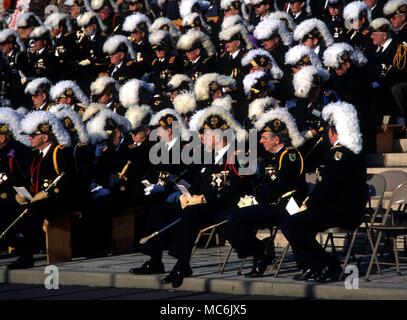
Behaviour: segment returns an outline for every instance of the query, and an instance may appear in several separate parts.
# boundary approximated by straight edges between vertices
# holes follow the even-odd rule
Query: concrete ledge
[[[324,284],[301,282],[294,282],[288,279],[267,277],[256,279],[248,279],[230,275],[226,278],[214,278],[207,276],[199,276],[186,278],[183,285],[175,290],[183,290],[199,292],[223,293],[241,295],[257,295],[280,296],[302,298],[343,300],[352,299],[359,299],[374,300],[378,299],[407,300],[407,288],[395,288],[379,286],[373,286],[374,282],[366,283],[361,279],[359,284],[360,288],[353,290],[347,290],[342,282],[330,284]],[[102,287],[132,288],[147,289],[174,289],[169,285],[161,285],[162,275],[135,275],[124,273],[60,271],[60,285],[78,285]],[[1,268],[0,273],[0,282],[16,284],[43,284],[47,275],[41,270],[36,269],[7,271]]]

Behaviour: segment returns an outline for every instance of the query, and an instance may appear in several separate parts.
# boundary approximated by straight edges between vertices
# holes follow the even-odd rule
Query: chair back
[[[385,215],[383,219],[383,225],[389,225],[389,223],[393,224],[393,219],[388,220],[389,215],[392,213],[392,206],[397,205],[395,206],[399,206],[397,211],[402,211],[406,208],[407,200],[407,181],[406,181],[400,185],[394,190],[387,208],[386,211]]]
[[[386,181],[382,174],[369,174],[367,175],[368,195],[368,204],[369,214],[371,214],[371,223],[374,222],[378,213],[382,208],[384,194],[386,190]],[[372,197],[378,197],[378,201],[376,207],[373,209],[371,204],[372,200]]]
[[[403,171],[399,170],[389,170],[381,173],[381,175],[385,178],[386,182],[386,191],[388,192],[392,192],[397,189],[398,186],[404,182],[407,181],[407,173]]]

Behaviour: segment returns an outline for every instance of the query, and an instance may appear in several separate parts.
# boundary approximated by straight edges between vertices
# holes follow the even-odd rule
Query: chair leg
[[[343,279],[344,274],[346,267],[348,264],[349,259],[356,239],[359,228],[358,228],[353,232],[351,241],[348,249],[347,252],[343,267],[339,280]]]
[[[220,274],[223,274],[224,272],[225,267],[230,257],[233,250],[233,247],[231,246],[227,254],[225,261],[224,261],[220,270]]]
[[[397,236],[392,236],[393,247],[394,251],[394,258],[395,258],[397,274],[400,275],[401,275],[400,268],[398,253],[397,242]]]
[[[274,275],[274,277],[278,277],[283,263],[288,253],[290,246],[290,244],[288,244],[285,248],[283,252],[281,258],[280,256],[280,260],[279,260],[277,269]]]
[[[323,246],[324,250],[326,250],[327,246],[328,246],[330,233],[329,232]]]
[[[247,260],[247,258],[244,258],[242,261],[241,265],[237,273],[239,275],[243,274],[242,273],[242,271],[244,267]]]
[[[366,224],[366,229],[367,235],[372,252],[373,252],[374,248],[374,244],[370,227]],[[374,261],[375,263],[379,274],[381,275],[382,273],[380,265],[378,261],[377,255],[375,256],[374,257]]]
[[[220,234],[216,233],[215,234],[216,245],[220,261],[220,266],[221,268],[223,264],[222,259],[222,255],[220,247],[220,240],[219,235]]]
[[[209,246],[210,242],[212,239],[215,232],[215,228],[212,228],[211,232],[206,243],[206,244],[204,248],[207,249]]]
[[[379,247],[382,235],[382,231],[379,231],[378,237],[377,237],[375,246],[374,246],[371,259],[370,260],[367,272],[365,277],[365,281],[370,281],[369,277],[373,264],[374,259],[377,254],[378,248]]]
[[[202,236],[202,232],[200,231],[197,236],[196,240],[195,240],[193,248],[191,253],[191,257],[193,256],[198,244],[201,237]]]
[[[329,239],[331,243],[331,249],[333,254],[336,254],[336,246],[335,248],[333,233],[330,233],[329,235]]]

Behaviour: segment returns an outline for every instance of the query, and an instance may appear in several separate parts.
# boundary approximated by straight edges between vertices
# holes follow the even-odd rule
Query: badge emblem
[[[336,151],[334,157],[336,161],[337,161],[341,160],[343,153],[339,151]]]

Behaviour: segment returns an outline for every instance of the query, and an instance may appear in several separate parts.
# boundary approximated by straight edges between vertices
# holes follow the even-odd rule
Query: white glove
[[[109,189],[105,188],[102,187],[102,186],[98,186],[94,188],[91,191],[92,200],[93,200],[109,195],[110,193]]]
[[[79,65],[84,66],[90,65],[91,61],[89,59],[85,59],[81,61],[80,60]]]
[[[258,205],[258,203],[254,196],[249,195],[245,195],[245,196],[240,198],[240,200],[238,204],[238,207],[241,208],[250,206],[254,205]]]
[[[144,189],[145,195],[150,195],[158,193],[163,192],[165,191],[164,187],[160,184],[156,184],[149,186]]]

